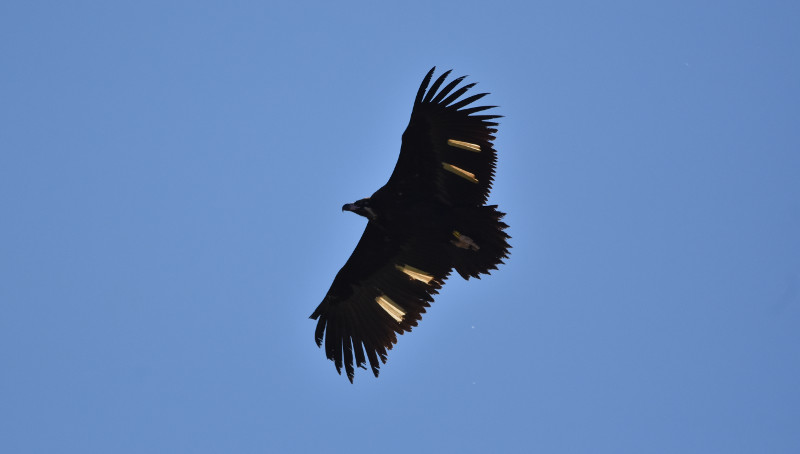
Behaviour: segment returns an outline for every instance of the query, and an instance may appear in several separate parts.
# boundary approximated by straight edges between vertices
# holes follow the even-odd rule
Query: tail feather
[[[506,215],[498,210],[496,205],[489,205],[460,210],[456,213],[457,224],[451,233],[452,255],[455,270],[465,279],[472,277],[479,278],[481,274],[489,274],[490,270],[497,269],[497,265],[502,264],[504,258],[508,258],[510,246],[507,241],[511,237],[503,231],[509,226],[500,220]]]

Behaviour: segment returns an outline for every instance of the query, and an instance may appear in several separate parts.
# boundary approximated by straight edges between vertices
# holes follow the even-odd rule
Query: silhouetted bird
[[[487,94],[481,93],[458,100],[474,83],[457,87],[465,77],[457,78],[438,91],[451,71],[444,72],[427,91],[435,66],[425,76],[417,94],[408,126],[403,134],[400,154],[394,170],[387,183],[371,196],[343,206],[343,210],[351,211],[367,218],[368,224],[355,250],[336,276],[327,294],[310,317],[318,321],[315,333],[316,344],[321,347],[324,338],[326,357],[333,361],[338,373],[343,365],[350,381],[354,379],[354,364],[365,369],[367,359],[375,376],[379,374],[380,361],[386,363],[387,352],[397,341],[396,335],[409,331],[415,326],[453,268],[465,279],[486,274],[508,257],[507,225],[501,221],[504,214],[494,205],[485,205],[493,179],[496,157],[492,144],[498,115],[475,115],[496,106],[467,107]]]

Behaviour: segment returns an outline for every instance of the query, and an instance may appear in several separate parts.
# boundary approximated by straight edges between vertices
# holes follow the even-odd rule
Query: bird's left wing
[[[479,206],[486,203],[491,188],[497,157],[492,143],[497,124],[494,120],[501,116],[481,113],[495,106],[472,106],[488,93],[480,93],[461,98],[475,83],[459,86],[465,77],[458,77],[442,87],[450,71],[443,72],[428,89],[435,67],[428,72],[420,86],[415,100],[409,124],[403,134],[400,154],[394,170],[386,186],[396,193],[412,194],[424,198],[434,198],[449,206]]]

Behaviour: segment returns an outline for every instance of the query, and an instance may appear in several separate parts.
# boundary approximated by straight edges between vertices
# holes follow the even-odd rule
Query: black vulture
[[[496,152],[492,145],[499,115],[477,114],[495,106],[470,106],[488,93],[481,93],[460,99],[475,83],[459,86],[464,76],[455,79],[439,90],[451,71],[443,72],[428,89],[435,67],[424,77],[415,99],[409,124],[403,134],[399,158],[388,182],[371,196],[343,206],[342,210],[351,211],[369,219],[366,228],[352,255],[338,273],[325,297],[310,318],[318,320],[315,333],[316,344],[321,347],[324,339],[326,357],[333,361],[339,375],[343,365],[352,384],[354,376],[354,364],[365,369],[368,361],[375,376],[379,374],[380,362],[386,363],[387,352],[397,341],[396,335],[409,331],[416,325],[453,268],[465,279],[487,274],[509,256],[509,237],[504,231],[508,226],[500,220],[505,216],[495,205],[486,205],[494,175]]]

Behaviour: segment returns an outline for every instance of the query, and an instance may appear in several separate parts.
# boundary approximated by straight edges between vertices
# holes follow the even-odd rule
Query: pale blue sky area
[[[799,453],[800,440],[800,2],[781,2],[285,2],[4,2],[0,7],[0,449],[4,453],[277,453],[284,452],[479,453]],[[365,219],[341,211],[342,204],[370,195],[391,173],[419,83],[433,65],[470,78],[503,116],[496,142],[499,160],[492,200],[506,213],[513,250],[508,264],[478,282],[452,277],[415,331],[400,338],[378,380],[361,370],[351,386],[313,342],[314,322],[308,319],[364,230]]]

